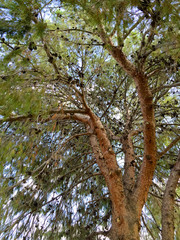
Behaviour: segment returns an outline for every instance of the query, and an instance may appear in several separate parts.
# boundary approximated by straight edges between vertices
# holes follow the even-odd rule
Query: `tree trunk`
[[[117,219],[113,219],[112,223],[112,227],[110,232],[109,234],[109,238],[112,240],[137,240],[141,239],[139,237],[140,222],[137,217],[138,214],[133,212],[133,208],[131,211],[127,212],[127,214],[124,218],[124,222],[121,224]],[[123,216],[120,217],[123,218]]]
[[[137,205],[135,200],[133,196],[133,192],[126,194],[126,191],[124,189],[122,177],[122,173],[117,163],[116,157],[109,140],[105,129],[100,120],[91,110],[89,110],[91,118],[90,124],[87,127],[88,131],[91,133],[90,140],[91,145],[95,156],[96,157],[96,161],[106,181],[109,191],[110,197],[112,204],[112,226],[108,236],[112,240],[139,240],[139,217]]]
[[[162,205],[162,239],[165,240],[173,240],[174,238],[174,207],[175,193],[179,178],[180,178],[180,152],[179,150],[178,158],[176,163],[171,171],[171,173],[169,179],[168,179],[164,195]]]

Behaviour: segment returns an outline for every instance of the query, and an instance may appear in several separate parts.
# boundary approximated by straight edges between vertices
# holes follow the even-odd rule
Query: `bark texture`
[[[139,221],[137,212],[137,208],[134,202],[131,198],[131,194],[127,196],[123,182],[121,169],[118,166],[115,154],[113,150],[105,129],[99,118],[89,109],[89,113],[90,119],[87,129],[91,133],[90,140],[91,145],[98,165],[106,181],[109,191],[112,204],[112,227],[108,235],[111,240],[118,240],[122,239],[137,240],[139,239]],[[128,143],[132,146],[126,149],[128,149],[126,156],[127,156],[127,174],[128,178],[127,181],[128,183],[129,178],[133,178],[133,181],[130,180],[133,185],[134,179],[134,174],[129,169],[129,165],[131,162],[133,155],[133,151],[132,144],[129,137],[124,139],[126,145]],[[131,187],[127,182],[127,188]]]
[[[110,53],[119,64],[127,73],[128,75],[132,77],[135,83],[139,98],[143,119],[144,150],[143,164],[142,164],[137,182],[135,183],[133,197],[137,203],[138,213],[139,218],[140,218],[143,206],[146,201],[150,185],[151,185],[154,172],[156,165],[157,156],[155,130],[155,120],[154,113],[153,98],[152,94],[148,85],[148,80],[145,74],[140,70],[135,67],[126,57],[120,48],[113,46],[113,44],[106,34],[102,26],[100,24],[100,34],[101,38],[107,46]]]
[[[162,205],[162,240],[174,240],[174,206],[175,192],[180,176],[180,152],[179,150],[178,158],[176,163],[171,171],[171,173],[169,179],[168,179],[164,195]]]

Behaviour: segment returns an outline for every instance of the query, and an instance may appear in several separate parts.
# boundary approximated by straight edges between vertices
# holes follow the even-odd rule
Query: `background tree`
[[[1,93],[0,97],[1,131],[0,165],[1,177],[1,225],[0,230],[2,239],[64,239],[103,239],[103,236],[113,240],[126,239],[159,239],[178,239],[179,203],[177,186],[180,173],[178,150],[180,137],[178,117],[179,107],[178,103],[179,67],[178,3],[174,1],[72,1],[17,1],[1,1],[1,16],[0,21],[1,43]]]

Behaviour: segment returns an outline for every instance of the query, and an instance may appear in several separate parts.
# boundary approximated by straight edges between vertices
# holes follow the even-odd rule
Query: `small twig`
[[[152,90],[152,92],[153,94],[163,89],[167,88],[168,89],[169,88],[176,87],[180,86],[180,83],[178,82],[173,84],[172,84],[168,86],[168,85],[161,86]]]
[[[63,143],[61,147],[64,147],[67,143],[73,139],[78,137],[87,135],[91,135],[91,133],[79,133],[81,134],[76,134],[70,137]]]
[[[48,30],[49,32],[56,31],[66,32],[75,31],[79,31],[85,33],[94,35],[94,33],[89,31],[75,28],[72,28],[68,29],[58,29],[50,30],[52,29]]]
[[[147,74],[147,78],[149,78],[156,74],[156,73],[160,73],[158,72],[162,71],[162,68],[159,67],[157,68],[151,72]]]
[[[142,221],[145,227],[151,236],[153,240],[155,240],[155,239],[151,231],[147,225],[144,219],[143,215],[142,216],[141,215]]]
[[[148,206],[146,205],[148,204],[145,205],[148,210],[149,211],[151,215],[153,220],[154,220],[154,224],[155,223],[157,228],[158,228],[159,231],[161,231],[161,230],[152,212]]]
[[[109,193],[107,193],[105,194],[100,198],[90,201],[89,201],[85,204],[88,204],[99,201],[106,198],[109,198],[104,196],[109,195]]]
[[[138,19],[138,20],[129,30],[124,36],[123,40],[125,40],[133,30],[137,27],[140,22],[141,24],[141,21],[146,17],[143,16]]]
[[[166,153],[180,140],[180,136],[179,136],[173,140],[161,153],[158,153],[158,155],[157,160],[158,160]]]
[[[112,98],[110,102],[104,112],[100,118],[101,119],[105,116],[107,112],[113,103],[116,97],[116,95],[118,91],[118,90],[122,84],[127,78],[126,76],[119,84],[115,90]]]

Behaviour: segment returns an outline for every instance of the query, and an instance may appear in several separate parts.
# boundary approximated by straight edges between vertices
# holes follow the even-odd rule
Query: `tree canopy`
[[[0,233],[1,239],[78,239],[104,239],[119,240],[156,239],[171,240],[180,238],[179,219],[180,190],[178,184],[180,169],[179,92],[180,42],[178,1],[170,0],[103,0],[66,0],[62,1],[32,0],[1,0],[0,9],[0,87],[0,169]]]

